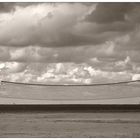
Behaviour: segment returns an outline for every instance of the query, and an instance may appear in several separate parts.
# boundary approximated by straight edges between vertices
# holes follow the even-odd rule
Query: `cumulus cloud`
[[[36,45],[48,47],[53,46],[70,46],[74,45],[78,46],[83,45],[99,44],[112,39],[112,38],[129,32],[135,28],[136,24],[132,18],[134,14],[135,16],[138,9],[137,4],[125,3],[114,3],[116,4],[111,3],[105,4],[106,3],[92,4],[87,5],[82,3],[73,3],[75,4],[67,3],[63,3],[54,5],[47,3],[14,3],[10,4],[6,3],[2,3],[1,5],[15,5],[10,7],[17,7],[14,13],[5,14],[0,16],[3,19],[0,25],[1,29],[1,35],[0,33],[1,38],[0,42],[4,45],[15,46],[21,46]]]
[[[140,80],[140,74],[135,74],[134,76],[133,74],[132,80]]]
[[[13,81],[34,82],[52,82],[73,83],[71,82],[80,83],[85,83],[113,81],[123,81],[133,79],[140,73],[140,59],[139,55],[140,51],[139,43],[140,27],[139,22],[140,4],[136,3],[70,3],[0,3],[0,57],[0,75],[1,79],[5,79]]]
[[[22,82],[31,82],[35,83],[37,82],[49,84],[54,83],[59,83],[64,84],[69,83],[86,84],[95,83],[114,82],[130,80],[132,79],[133,74],[126,71],[120,72],[113,72],[105,71],[98,69],[96,69],[84,63],[83,64],[67,63],[58,63],[50,64],[45,66],[41,66],[41,64],[38,64],[36,68],[36,64],[34,64],[34,68],[33,69],[33,64],[29,65],[27,66],[29,67],[25,67],[25,64],[19,64],[11,62],[12,63],[7,63],[5,64],[1,63],[0,65],[1,71],[9,72],[9,74],[4,77],[3,76],[3,80],[15,81]],[[40,68],[44,68],[40,70],[39,71]],[[38,73],[37,71],[38,68]],[[9,71],[10,69],[10,73]]]
[[[23,71],[26,67],[26,65],[22,63],[12,62],[4,62],[6,63],[1,62],[0,65],[0,70],[1,72],[5,72],[8,73],[6,72],[11,73],[15,73]]]
[[[125,12],[131,9],[131,4],[107,4],[109,5],[103,4],[92,4],[89,6],[79,3],[69,4],[71,3],[65,3],[54,5],[49,4],[45,3],[38,4],[33,4],[26,6],[19,7],[19,4],[17,4],[17,8],[13,14],[9,13],[10,14],[1,15],[2,19],[3,19],[0,25],[1,29],[0,37],[0,41],[1,45],[14,46],[28,46],[37,45],[47,47],[77,46],[86,45],[97,44],[101,44],[118,36],[125,34],[129,32],[135,28],[135,24],[129,20],[125,20],[128,22],[124,22],[115,17],[125,17]],[[93,14],[97,14],[97,17],[105,20],[106,18],[114,21],[114,23],[108,20],[107,25],[106,22],[102,24],[98,24],[96,20],[91,23],[85,18]],[[113,12],[107,11],[112,9],[116,10]],[[101,14],[103,17],[99,15],[103,12],[105,14]],[[101,6],[102,8],[97,8]],[[96,19],[94,16],[93,19]],[[116,21],[113,20],[116,19]]]
[[[11,17],[8,21],[7,18],[0,24],[1,28],[1,34],[0,36],[2,37],[0,40],[1,44],[12,46],[23,46],[34,45],[47,46],[45,47],[52,46],[65,46],[75,45],[86,44],[90,41],[91,42],[93,41],[86,36],[74,33],[73,26],[78,23],[89,10],[89,6],[86,6],[80,3],[73,4],[69,4],[63,3],[59,5],[55,6],[49,4],[41,3],[42,4],[28,6],[28,7],[21,8],[17,8],[13,15],[9,14],[4,16],[9,16]],[[76,10],[71,10],[74,9]]]

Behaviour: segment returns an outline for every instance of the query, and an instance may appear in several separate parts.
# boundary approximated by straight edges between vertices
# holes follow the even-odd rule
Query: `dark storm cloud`
[[[115,42],[116,46],[115,52],[119,53],[118,52],[126,57],[126,56],[130,56],[130,59],[135,62],[139,62],[140,58],[138,55],[140,51],[140,45],[139,47],[140,41],[139,42],[140,30],[139,26],[140,18],[140,3],[106,3],[108,4],[103,3],[99,3],[98,5],[97,3],[96,9],[91,12],[92,13],[87,16],[86,16],[85,20],[91,24],[95,24],[96,22],[96,27],[97,28],[93,29],[93,32],[96,31],[96,33],[102,34],[103,33],[112,32],[112,36],[114,32],[118,32],[118,34],[115,38],[118,40],[117,38],[119,38],[119,41],[117,41]],[[110,59],[112,62],[111,57],[115,57],[114,53],[112,56],[108,56],[108,60]],[[100,58],[106,58],[106,56],[102,54],[101,53]],[[109,39],[113,40],[109,37],[108,39]],[[120,57],[119,57],[120,59],[122,58]],[[91,30],[92,31],[92,27]]]
[[[92,45],[101,44],[107,41],[109,41],[118,36],[121,36],[132,31],[135,28],[136,24],[135,22],[129,22],[132,20],[126,20],[127,13],[131,14],[129,13],[135,12],[135,4],[125,3],[97,3],[99,4],[91,3],[67,3],[57,4],[53,7],[51,3],[0,3],[3,4],[7,4],[3,10],[9,9],[14,9],[15,6],[24,7],[28,7],[34,4],[34,6],[27,9],[22,9],[23,14],[21,13],[18,17],[18,12],[13,16],[15,16],[12,20],[9,25],[2,25],[1,28],[0,41],[0,45],[11,46],[28,46],[32,45],[32,46],[36,45],[46,47],[62,47],[71,46]],[[39,10],[36,5],[40,4],[40,8],[44,9],[43,13],[39,15]],[[36,9],[36,14],[31,12],[30,8]],[[95,9],[87,16],[86,16],[89,12],[90,7],[92,7],[91,9]],[[79,27],[80,23],[81,25],[89,23],[83,27]],[[38,19],[38,17],[43,15],[45,13],[43,17]],[[129,19],[132,19],[133,15],[132,13]],[[27,15],[26,10],[29,10],[29,14]],[[94,5],[97,5],[96,8],[93,8]],[[75,12],[71,11],[75,8]],[[84,16],[86,18],[84,21]],[[27,17],[24,17],[25,14]],[[28,21],[27,20],[28,17]]]
[[[15,6],[14,8],[15,4],[13,3],[0,2],[0,13],[9,12],[10,12],[15,10]]]
[[[139,16],[136,16],[139,11],[139,4],[133,3],[90,3],[86,4],[80,3],[60,3],[55,5],[48,3],[35,4],[36,3],[15,3],[13,4],[20,7],[15,11],[16,14],[10,15],[8,16],[12,16],[11,21],[1,23],[0,41],[0,45],[20,48],[27,47],[31,46],[35,48],[38,47],[51,48],[54,50],[50,54],[45,50],[42,57],[35,56],[31,54],[27,57],[22,55],[22,57],[15,57],[11,60],[20,61],[28,61],[51,62],[74,62],[78,63],[80,62],[87,61],[93,57],[97,57],[100,60],[108,62],[113,61],[118,61],[124,59],[129,53],[125,52],[134,49],[139,49],[139,30],[137,30]],[[112,54],[109,54],[109,51],[107,47],[102,51],[98,51],[103,48],[102,47],[106,42],[110,41],[112,42],[119,37],[121,42],[114,43],[114,49]],[[127,35],[130,36],[127,42],[123,42],[123,36]],[[79,50],[74,50],[79,47],[87,49],[85,50]],[[24,8],[19,9],[21,7],[26,7]],[[65,47],[68,50],[64,50]],[[52,57],[53,55],[58,57]],[[133,46],[131,48],[128,46]],[[56,51],[60,49],[61,47],[60,51]],[[125,51],[120,51],[124,49]],[[108,53],[105,51],[107,49]],[[33,50],[33,54],[35,53]]]
[[[87,80],[87,84],[91,81],[95,82],[96,80],[101,82],[112,81],[114,80],[119,81],[131,80],[135,74],[140,73],[140,56],[139,58],[140,49],[139,45],[140,27],[139,23],[140,19],[140,3],[0,3],[0,76],[0,80],[5,79],[10,81],[29,82],[47,82],[48,79],[56,81],[70,80],[75,81]]]
[[[1,37],[0,41],[0,45],[11,46],[23,46],[36,45],[48,47],[52,47],[59,46],[57,47],[69,46],[76,45],[74,46],[85,45],[91,43],[98,43],[98,37],[93,37],[82,34],[78,34],[74,32],[74,27],[78,22],[78,18],[83,16],[83,15],[88,9],[88,7],[80,3],[72,4],[67,4],[65,3],[59,4],[55,7],[48,3],[41,3],[39,6],[35,5],[25,9],[21,9],[20,14],[17,12],[14,14],[9,25],[8,24],[2,24],[1,28],[3,28],[1,31],[0,35]],[[71,11],[74,7],[75,11]]]
[[[94,11],[89,15],[86,17],[86,20],[93,22],[100,23],[109,23],[121,21],[125,21],[125,14],[130,11],[134,8],[134,5],[130,3],[99,3],[96,8],[95,11]]]
[[[112,40],[118,36],[122,36],[131,32],[136,28],[137,22],[139,19],[139,4],[133,3],[66,3],[54,3],[55,6],[52,6],[53,4],[49,3],[25,3],[0,3],[1,12],[9,12],[15,9],[16,6],[23,7],[28,7],[34,4],[34,6],[27,9],[22,9],[21,13],[18,17],[18,12],[13,16],[15,16],[11,21],[9,25],[7,24],[1,26],[0,45],[11,46],[28,46],[32,45],[32,46],[36,45],[46,47],[60,47],[71,46],[92,45],[101,44]],[[36,14],[31,12],[30,8],[36,9]],[[29,10],[29,17],[26,14],[25,10]],[[40,13],[41,5],[44,12]],[[90,6],[92,10],[93,9],[90,15],[89,13]],[[40,10],[36,5],[40,4]],[[42,18],[37,18],[43,15],[45,12],[45,14]],[[85,25],[86,26],[79,27],[79,25]],[[95,8],[91,7],[96,4]],[[75,8],[75,12],[71,11]],[[25,14],[28,17],[24,17]],[[52,7],[55,9],[51,10]],[[46,5],[46,8],[43,6]]]
[[[15,11],[15,7],[17,6],[22,7],[28,7],[26,6],[41,4],[38,2],[39,3],[31,2],[0,2],[0,13],[6,13]]]

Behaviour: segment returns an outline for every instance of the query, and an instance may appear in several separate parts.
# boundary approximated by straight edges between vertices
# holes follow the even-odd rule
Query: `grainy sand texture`
[[[112,113],[84,113],[54,112],[31,112],[33,113],[25,112],[20,112],[14,113],[10,112],[12,113],[0,113],[0,137],[21,137],[19,138],[26,137],[36,137],[40,138],[44,137],[48,138],[51,137],[65,137],[69,138],[74,137],[79,137],[77,138],[84,137],[86,138],[93,137],[140,137],[140,113],[136,112],[132,112],[118,113],[120,112]]]

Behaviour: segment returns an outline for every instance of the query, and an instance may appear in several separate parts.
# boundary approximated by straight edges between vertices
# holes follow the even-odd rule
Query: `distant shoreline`
[[[138,104],[132,104],[134,105],[126,104],[120,104],[122,105],[114,104],[111,105],[107,104],[94,104],[96,105],[90,104],[64,104],[59,105],[53,104],[49,105],[35,104],[25,104],[27,105],[21,104],[3,104],[1,105],[0,106],[0,113],[7,112],[48,112],[46,111],[51,112],[140,112],[140,105]]]

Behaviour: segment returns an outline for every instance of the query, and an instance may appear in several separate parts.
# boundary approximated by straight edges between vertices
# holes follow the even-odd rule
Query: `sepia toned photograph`
[[[140,2],[0,2],[0,138],[140,138]]]

